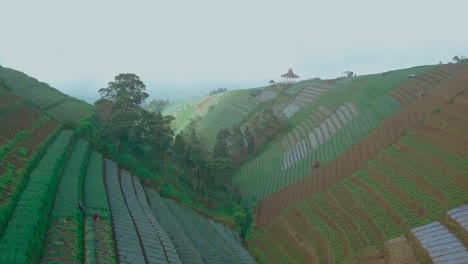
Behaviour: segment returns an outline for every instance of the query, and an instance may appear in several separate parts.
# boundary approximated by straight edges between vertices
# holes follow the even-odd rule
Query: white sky
[[[135,72],[147,85],[153,97],[158,97],[157,93],[166,89],[188,92],[204,87],[206,91],[220,86],[248,88],[263,85],[271,78],[276,79],[290,67],[301,77],[335,77],[345,70],[353,70],[359,74],[378,72],[409,66],[447,62],[455,55],[468,55],[468,40],[466,14],[468,10],[468,1],[398,0],[388,1],[271,1],[240,0],[144,1],[89,0],[75,1],[60,0],[50,1],[0,1],[0,65],[20,70],[69,93],[86,98],[88,92],[96,96],[96,90],[104,86],[118,74],[124,72]]]

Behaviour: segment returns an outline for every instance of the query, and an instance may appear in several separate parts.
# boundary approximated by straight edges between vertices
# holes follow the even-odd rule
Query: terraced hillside
[[[0,88],[0,256],[0,263],[181,263],[181,256],[191,263],[192,256],[184,253],[182,243],[174,244],[171,240],[184,241],[188,237],[182,233],[169,235],[160,223],[152,210],[160,210],[153,205],[149,206],[146,194],[138,178],[119,168],[117,163],[104,159],[102,155],[91,150],[89,142],[76,138],[73,131],[63,130],[61,124],[48,118],[28,102],[8,90]],[[179,209],[184,210],[184,221],[178,224],[186,230],[196,229],[195,222],[204,227],[206,232],[210,234],[210,242],[224,243],[223,250],[230,250],[226,256],[220,258],[223,263],[252,263],[252,259],[240,242],[238,234],[194,213],[187,209]],[[202,248],[195,248],[194,255],[203,255]],[[214,257],[201,263],[219,263]],[[209,233],[209,228],[216,228],[216,232]],[[178,205],[172,200],[174,209]],[[192,236],[193,240],[200,239]]]
[[[399,103],[399,110],[365,134],[348,150],[344,151],[308,176],[299,180],[262,200],[257,216],[255,233],[248,242],[250,251],[263,263],[335,263],[352,260],[360,262],[414,263],[420,261],[443,263],[464,263],[468,261],[466,219],[463,209],[450,209],[468,203],[468,151],[468,118],[460,113],[468,113],[468,67],[461,65],[446,65],[433,68],[402,84],[387,95]],[[359,137],[365,125],[362,121],[322,153],[326,158],[327,152],[342,145],[347,136]],[[425,95],[419,96],[418,90],[423,90]]]
[[[256,263],[243,247],[241,240],[238,234],[220,224],[214,222],[199,215],[193,211],[169,199],[161,198],[155,190],[147,188],[145,190],[148,196],[150,206],[159,221],[175,244],[183,263]]]
[[[236,180],[241,192],[244,205],[251,205],[258,202],[288,186],[319,172],[312,169],[315,162],[319,162],[323,165],[333,162],[340,162],[340,171],[342,161],[337,160],[353,158],[356,154],[358,144],[371,144],[371,140],[381,148],[381,144],[388,145],[394,133],[388,136],[390,122],[388,118],[398,115],[398,125],[401,116],[408,115],[398,127],[406,129],[418,121],[417,117],[421,118],[430,108],[426,107],[422,109],[417,105],[416,117],[412,114],[414,106],[405,106],[410,102],[418,101],[418,91],[429,94],[424,96],[424,101],[430,101],[432,109],[438,107],[432,102],[441,103],[440,99],[447,100],[442,89],[448,85],[463,85],[463,77],[457,77],[462,69],[454,65],[420,67],[378,75],[357,77],[352,80],[340,80],[335,86],[290,118],[299,121],[292,131],[279,140],[242,167]],[[350,163],[346,161],[346,171],[355,172],[354,161]],[[407,74],[412,72],[420,72],[415,79],[408,78]],[[433,79],[422,79],[427,75]],[[407,122],[406,118],[411,118],[411,124]],[[339,166],[325,166],[334,169]],[[373,139],[377,136],[382,139]],[[368,157],[366,153],[361,154]]]
[[[24,98],[32,104],[42,110],[46,111],[54,117],[63,122],[68,122],[76,124],[88,115],[92,115],[92,107],[85,102],[64,94],[54,88],[50,87],[49,85],[16,70],[0,66],[0,85],[10,90],[11,92]]]
[[[254,110],[259,103],[270,100],[269,98],[274,98],[275,93],[268,95],[263,99],[250,97],[250,90],[236,90],[222,93],[207,97],[202,99],[189,102],[179,103],[171,105],[162,111],[162,115],[173,115],[176,119],[172,126],[175,133],[177,134],[188,126],[192,120],[196,120],[195,125],[195,129],[205,148],[211,150],[215,144],[217,132],[225,128],[230,128],[236,125],[240,125],[245,118]]]

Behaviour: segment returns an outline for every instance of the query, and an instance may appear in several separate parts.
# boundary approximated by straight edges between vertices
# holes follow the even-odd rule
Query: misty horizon
[[[0,42],[0,65],[22,71],[70,95],[92,102],[99,98],[98,89],[105,87],[118,73],[135,73],[146,85],[151,99],[174,99],[206,95],[214,88],[243,89],[265,86],[271,78],[276,80],[290,68],[303,79],[315,78],[332,79],[349,70],[361,75],[416,66],[450,62],[454,55],[467,55],[468,39],[461,20],[468,3],[461,1],[430,2],[426,1],[397,1],[383,7],[373,1],[361,1],[349,3],[324,3],[305,1],[288,1],[288,6],[270,1],[223,3],[207,0],[181,4],[155,1],[128,3],[110,1],[70,3],[54,0],[43,3],[30,2],[26,10],[23,4],[13,2],[3,5],[5,11],[0,20],[4,41]]]

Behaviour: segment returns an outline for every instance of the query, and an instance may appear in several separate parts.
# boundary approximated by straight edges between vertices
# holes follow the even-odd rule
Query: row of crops
[[[142,187],[135,188],[134,183],[140,184],[136,177],[132,177],[129,172],[121,169],[121,185],[127,205],[139,234],[146,259],[150,263],[180,263],[178,255],[171,241],[167,236],[165,232],[161,227],[149,208]],[[139,195],[135,192],[137,191]]]
[[[182,262],[195,263],[255,263],[247,251],[243,248],[237,235],[230,230],[201,216],[189,209],[183,206],[178,204],[173,200],[161,198],[157,192],[151,189],[147,188],[145,190],[152,210],[159,222],[167,232],[176,247]]]
[[[119,169],[117,163],[106,159],[105,164],[105,168],[106,183],[110,207],[112,215],[112,220],[114,228],[116,244],[118,253],[118,259],[120,263],[143,263],[146,261],[135,225],[128,209],[121,189],[119,177]]]
[[[25,188],[22,193],[16,206],[3,236],[0,241],[0,263],[33,263],[38,261],[42,250],[42,243],[48,224],[48,216],[51,211],[54,199],[54,194],[57,188],[61,174],[60,171],[64,166],[67,156],[67,149],[73,137],[73,131],[63,131],[50,146],[36,167],[32,170]]]
[[[96,152],[92,152],[89,161],[84,182],[84,203],[86,207],[85,226],[85,262],[90,263],[117,263],[112,234],[111,216],[104,183],[104,164],[102,155]],[[99,219],[97,222],[94,217],[97,213]]]
[[[59,125],[55,122],[49,119],[44,118],[37,112],[30,109],[17,111],[6,117],[0,120],[0,129],[1,133],[0,140],[0,218],[0,236],[2,235],[7,225],[13,211],[27,182],[28,176],[41,159],[49,144],[52,142],[59,131]],[[15,113],[23,113],[15,119]],[[30,114],[31,117],[23,116]]]
[[[364,251],[382,246],[383,242],[410,232],[410,229],[444,217],[444,212],[465,202],[468,197],[468,186],[465,179],[447,175],[447,170],[454,175],[465,175],[468,167],[468,158],[451,152],[442,139],[435,141],[428,140],[411,131],[406,135],[400,138],[396,144],[385,149],[353,175],[314,197],[289,207],[268,226],[257,231],[248,242],[249,246],[258,258],[268,262],[277,263],[279,259],[292,259],[296,253],[290,252],[290,248],[299,248],[305,244],[310,245],[315,249],[300,251],[305,259],[314,257],[319,263],[337,263],[354,258]],[[317,235],[313,237],[303,235],[304,229],[300,225],[309,226],[309,231]],[[282,242],[275,242],[277,233],[284,234]],[[276,244],[268,248],[262,245],[267,242]],[[420,159],[427,155],[430,159]],[[329,247],[329,252],[322,250]],[[450,129],[449,125],[444,129]]]
[[[82,255],[83,257],[83,215],[78,206],[78,202],[82,200],[82,195],[83,179],[86,172],[86,167],[89,155],[89,143],[80,139],[74,146],[73,150],[67,162],[66,166],[59,183],[58,189],[55,195],[55,200],[46,236],[44,250],[42,255],[41,262],[46,263],[55,263],[60,262],[64,263],[83,262]]]
[[[64,94],[46,84],[35,79],[19,71],[3,67],[0,66],[0,78],[5,86],[14,93],[23,97],[35,106],[50,113],[50,114],[58,119],[66,122],[77,123],[92,112],[91,108],[92,107],[85,102]]]
[[[120,170],[115,162],[106,159],[106,181],[113,221],[119,261],[121,263],[181,263],[178,253],[171,240],[161,226],[148,205],[145,193],[137,177],[131,175],[128,171]]]

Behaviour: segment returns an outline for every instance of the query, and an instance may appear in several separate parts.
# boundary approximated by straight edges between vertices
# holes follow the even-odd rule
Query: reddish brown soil
[[[377,204],[387,212],[388,212],[394,221],[399,225],[402,230],[409,230],[409,229],[408,225],[404,222],[400,216],[400,213],[398,212],[389,205],[375,190],[359,180],[355,177],[353,176],[349,178],[351,179],[351,181],[364,190],[372,197],[374,202]]]
[[[445,175],[449,180],[453,182],[460,187],[468,191],[468,177],[464,176],[464,171],[453,167],[444,161],[435,157],[408,147],[402,143],[398,143],[398,147],[400,151],[409,155],[414,158],[423,162],[427,164],[431,164],[431,166],[439,171]]]
[[[16,102],[21,100],[22,98],[22,97],[14,95],[3,95],[1,96],[0,97],[0,108],[3,108],[12,104],[16,103]]]
[[[7,141],[13,138],[19,131],[28,129],[32,126],[35,121],[41,118],[42,114],[39,112],[30,108],[23,108],[15,112],[11,113],[1,121],[0,132],[0,145],[2,145]]]
[[[442,112],[435,115],[431,116],[431,118],[427,120],[426,124],[428,124],[439,128],[444,129],[461,137],[467,137],[468,125],[468,120],[463,119],[459,117]]]
[[[418,202],[412,199],[409,195],[402,191],[402,189],[395,185],[395,183],[386,177],[382,175],[381,171],[375,168],[370,166],[367,170],[371,176],[377,180],[382,185],[391,190],[398,198],[399,199],[405,201],[409,207],[423,218],[427,217],[428,215],[425,208]]]
[[[440,203],[445,206],[448,201],[442,192],[434,187],[431,183],[427,181],[420,175],[410,170],[402,165],[398,162],[385,155],[381,155],[379,158],[379,161],[401,174],[406,178],[417,184],[423,191],[427,193],[436,200]]]
[[[309,204],[312,209],[312,211],[322,219],[324,220],[326,224],[330,226],[336,232],[334,232],[336,236],[343,248],[345,252],[345,255],[351,255],[353,251],[353,246],[357,246],[349,243],[348,240],[344,234],[343,231],[342,227],[333,220],[326,215],[322,213],[322,211],[318,209],[314,203],[309,203]],[[347,226],[347,224],[344,225]]]
[[[337,224],[344,229],[345,234],[350,234],[348,233],[354,232],[357,236],[354,241],[349,235],[348,238],[351,242],[351,246],[354,252],[356,252],[365,247],[369,245],[367,239],[361,231],[359,227],[355,224],[351,217],[344,213],[341,209],[336,203],[329,193],[327,193],[326,198],[327,203],[333,212],[333,217]]]
[[[450,150],[454,152],[459,155],[464,156],[467,154],[468,140],[467,138],[464,138],[454,134],[446,130],[441,129],[437,127],[425,125],[420,126],[413,128],[418,135],[419,136],[425,138],[431,141],[440,142],[440,145],[445,145],[445,148]]]
[[[446,112],[450,114],[466,120],[468,120],[468,115],[465,113],[468,113],[468,104],[457,103],[453,103],[443,108],[442,112]]]
[[[290,234],[293,239],[292,246],[296,247],[303,254],[305,258],[305,263],[319,263],[319,258],[315,249],[317,249],[311,241],[310,236],[320,237],[320,234],[308,222],[296,208],[283,217],[278,220],[278,226],[283,229],[286,233]],[[328,255],[326,259],[330,259],[329,253]]]

